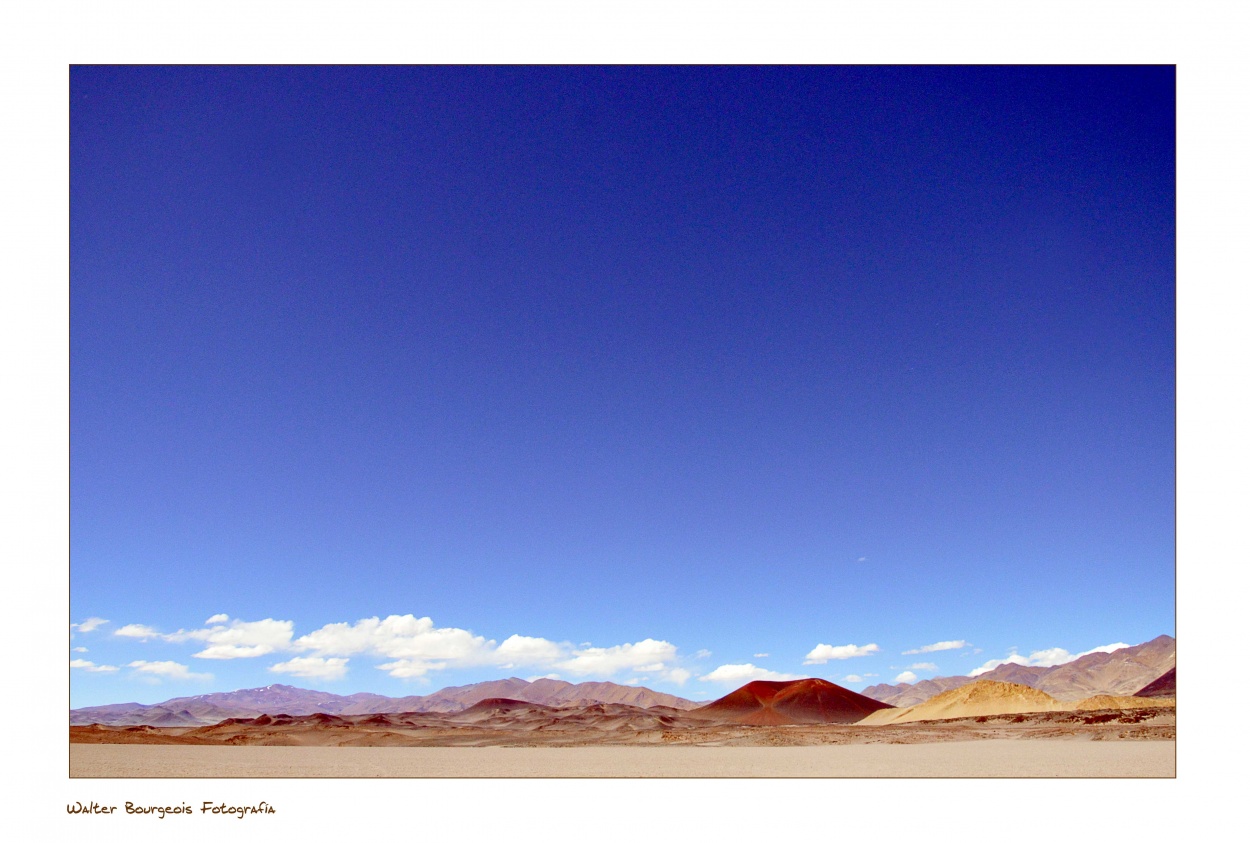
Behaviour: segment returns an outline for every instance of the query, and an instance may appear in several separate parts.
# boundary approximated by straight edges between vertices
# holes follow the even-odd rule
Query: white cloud
[[[765,658],[769,657],[770,653],[756,653],[752,655],[755,658]]]
[[[863,563],[868,561],[868,557],[858,557],[857,560],[858,563]]]
[[[843,681],[847,682],[856,683],[865,681],[863,677],[855,674],[844,676]]]
[[[601,674],[610,675],[624,669],[637,669],[657,662],[664,664],[675,659],[677,648],[670,642],[648,638],[639,642],[605,648],[589,647],[574,652],[570,658],[555,666],[577,675]]]
[[[1129,647],[1129,644],[1122,642],[1118,642],[1113,644],[1099,646],[1077,654],[1074,658],[1078,658],[1095,653],[1109,653]]]
[[[822,643],[817,645],[814,649],[807,654],[804,664],[824,664],[831,660],[840,660],[866,656],[879,651],[879,647],[875,643],[859,646],[852,644],[834,646]]]
[[[532,676],[526,677],[526,681],[531,683],[541,679],[561,680],[561,675],[554,673]]]
[[[1078,657],[1073,655],[1064,649],[1055,647],[1031,653],[1028,659],[1027,663],[1031,665],[1050,667],[1065,663]]]
[[[421,677],[432,670],[440,670],[446,667],[446,663],[431,662],[419,660],[402,659],[378,665],[376,669],[385,670],[392,676],[398,678],[412,678]]]
[[[342,678],[346,674],[348,658],[296,657],[290,660],[272,665],[269,670],[273,672],[288,674],[295,676],[330,680]]]
[[[164,661],[152,662],[140,660],[130,662],[127,666],[133,668],[138,673],[176,680],[208,680],[212,678],[211,674],[202,674],[190,672],[188,666],[172,661]]]
[[[77,652],[82,653],[88,652],[88,648],[79,646],[72,648],[73,652]]]
[[[103,665],[97,665],[90,661],[82,659],[75,659],[70,662],[70,668],[81,669],[90,672],[115,672],[119,670],[117,666]]]
[[[691,672],[683,668],[672,668],[663,677],[678,685],[684,685],[686,681],[691,677]]]
[[[293,622],[270,619],[248,622],[235,619],[227,624],[219,624],[209,628],[187,631],[182,630],[164,637],[169,641],[197,640],[206,642],[211,646],[192,655],[198,658],[217,659],[251,658],[289,648],[293,632]]]
[[[229,616],[223,613],[219,613],[208,618],[204,623],[207,625],[229,622]]]
[[[948,650],[961,649],[970,646],[968,642],[963,640],[955,640],[951,641],[941,641],[933,644],[925,645],[916,649],[902,651],[906,655],[920,654]]]
[[[741,683],[758,680],[777,681],[784,681],[805,678],[801,676],[777,672],[754,666],[753,664],[728,664],[720,666],[706,675],[699,677],[700,681],[710,682]]]
[[[700,649],[694,654],[696,658],[702,659],[712,656],[712,651],[705,649]]]
[[[910,671],[904,671],[894,678],[895,683],[915,683],[919,677],[916,674]]]
[[[914,670],[937,671],[938,667],[935,663],[925,662],[920,663],[916,663],[909,666],[908,670]]]
[[[437,628],[430,617],[417,618],[411,614],[361,619],[354,624],[342,623],[328,624],[295,640],[292,646],[298,650],[311,650],[320,655],[349,655],[366,654],[389,658],[409,663],[406,669],[415,669],[416,663],[453,660],[466,665],[491,663],[493,642],[459,628]],[[518,656],[542,639],[522,639],[512,645]],[[421,675],[424,670],[406,675]]]
[[[976,677],[988,672],[1001,665],[1010,663],[1025,666],[1053,667],[1071,662],[1079,658],[1095,653],[1108,653],[1131,646],[1121,642],[1097,647],[1073,655],[1063,648],[1057,647],[1034,651],[1026,657],[1013,652],[1003,659],[996,659],[988,661],[968,674],[969,677]]]
[[[564,657],[566,650],[556,643],[543,638],[528,637],[514,634],[502,642],[495,651],[496,657],[511,664],[546,664]]]
[[[152,627],[140,624],[127,624],[114,631],[114,636],[137,638],[145,640],[149,638],[160,637],[165,637]]]
[[[90,617],[79,623],[71,623],[71,629],[76,629],[80,632],[85,633],[90,632],[105,624],[109,623],[108,620],[97,617]]]

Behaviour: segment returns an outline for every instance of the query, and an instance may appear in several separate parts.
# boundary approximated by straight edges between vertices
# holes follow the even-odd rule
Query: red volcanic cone
[[[790,681],[754,681],[723,697],[692,712],[695,716],[750,725],[790,725],[810,723],[855,723],[874,711],[893,707],[822,679],[810,678]]]

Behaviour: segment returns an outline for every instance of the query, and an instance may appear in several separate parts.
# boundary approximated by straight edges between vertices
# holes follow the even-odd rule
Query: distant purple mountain
[[[698,703],[638,686],[624,686],[609,682],[588,682],[577,684],[551,679],[541,679],[531,682],[514,677],[469,685],[445,688],[429,695],[395,698],[369,693],[358,693],[346,696],[278,684],[257,688],[176,698],[157,704],[124,703],[75,709],[70,711],[70,725],[157,726],[190,726],[211,725],[232,717],[252,718],[265,714],[306,715],[320,713],[340,715],[433,711],[442,712],[459,712],[485,699],[508,698],[557,707],[595,703],[619,703],[644,708],[657,705],[686,710],[698,707]]]

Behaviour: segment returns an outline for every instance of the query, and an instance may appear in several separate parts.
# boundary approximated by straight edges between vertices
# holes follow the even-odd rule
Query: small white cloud
[[[188,666],[172,661],[151,662],[142,660],[130,662],[127,666],[133,668],[137,673],[175,680],[208,680],[212,678],[212,674],[202,674],[190,672]]]
[[[759,680],[776,681],[784,681],[805,678],[800,676],[767,670],[749,663],[745,664],[729,664],[720,666],[706,675],[699,677],[700,681],[709,682],[742,683]]]
[[[755,658],[765,658],[769,657],[770,653],[756,653],[752,655]]]
[[[1123,642],[1116,642],[1118,643],[1100,646],[1077,654],[1073,659],[1080,658],[1095,653],[1110,653],[1131,646]]]
[[[378,665],[376,669],[385,670],[392,676],[398,678],[415,678],[422,677],[432,670],[440,670],[447,666],[443,663],[429,662],[423,660],[402,659]]]
[[[842,660],[857,657],[863,657],[879,651],[879,647],[875,643],[859,646],[852,644],[834,646],[822,643],[817,645],[814,649],[807,654],[804,664],[824,664],[831,660]]]
[[[918,678],[916,674],[910,671],[905,671],[896,676],[894,681],[897,683],[915,683]]]
[[[70,662],[71,668],[84,670],[88,672],[115,672],[119,670],[117,666],[103,665],[97,665],[90,661],[82,659],[75,659]]]
[[[553,673],[543,675],[539,675],[526,677],[526,681],[531,683],[541,679],[560,680],[561,678],[559,674]]]
[[[302,677],[329,680],[339,679],[346,675],[348,658],[297,657],[290,660],[272,665],[269,670],[273,672],[282,673]]]
[[[1032,652],[1025,663],[1031,665],[1047,667],[1056,666],[1074,660],[1076,657],[1064,649],[1058,647]]]
[[[76,629],[80,632],[85,633],[93,631],[102,625],[110,622],[108,620],[96,617],[90,617],[79,623],[74,623],[70,625],[72,629]]]
[[[204,623],[207,625],[229,622],[229,616],[223,613],[219,613],[208,618]]]
[[[857,558],[857,562],[860,563],[864,563],[868,561],[868,557],[864,556],[866,557],[861,557]]]
[[[88,648],[79,646],[72,648],[73,652],[77,652],[82,653],[88,652]]]
[[[665,676],[668,680],[678,685],[684,685],[686,681],[691,677],[691,672],[683,668],[673,668],[667,672]]]
[[[623,684],[630,686],[637,685],[641,683],[642,679],[638,677],[625,680]]]
[[[968,642],[963,640],[954,640],[950,641],[941,641],[933,644],[925,645],[916,649],[903,651],[903,654],[908,655],[928,653],[948,650],[961,649],[970,646]]]
[[[163,637],[161,633],[149,626],[138,624],[127,624],[114,631],[113,635],[124,637],[136,638],[145,640],[149,638],[159,637]]]
[[[843,681],[853,683],[857,683],[865,681],[863,677],[855,674],[851,674],[844,677]]]
[[[916,663],[909,666],[909,670],[919,670],[932,671],[936,672],[939,668],[935,663],[925,662],[920,663]]]
[[[693,655],[697,658],[701,659],[709,657],[712,655],[712,651],[705,649],[700,649]]]

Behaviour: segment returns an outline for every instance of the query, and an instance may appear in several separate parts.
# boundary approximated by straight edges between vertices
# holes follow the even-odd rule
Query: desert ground
[[[642,778],[952,777],[1174,777],[1176,748],[1173,741],[987,740],[929,744],[860,744],[762,747],[746,746],[695,747],[615,746],[556,747],[300,747],[278,746],[210,747],[100,744],[71,746],[71,778],[267,778],[455,777],[460,778]]]
[[[413,714],[337,717],[322,715],[261,717],[196,728],[71,726],[70,777],[647,777],[1171,777],[1175,775],[1175,707],[1020,713],[889,724],[754,726],[702,720],[674,710],[603,705],[561,710],[537,706],[485,706],[455,715]]]

